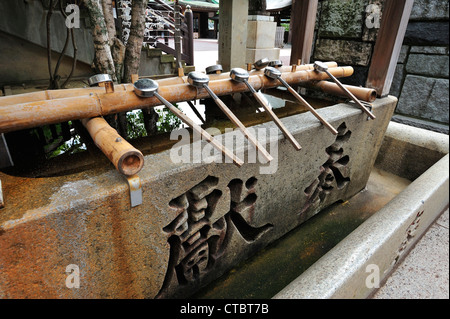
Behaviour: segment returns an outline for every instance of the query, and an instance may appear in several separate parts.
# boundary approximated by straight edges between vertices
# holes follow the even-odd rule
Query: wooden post
[[[193,13],[189,5],[186,7],[185,14],[185,21],[187,28],[187,33],[184,38],[185,39],[182,40],[187,42],[186,46],[187,50],[185,53],[188,57],[188,61],[185,62],[189,65],[194,65],[194,49],[193,28]]]
[[[178,0],[175,0],[174,7],[175,32],[174,38],[175,52],[176,61],[178,72],[179,75],[180,73],[180,69],[182,69],[181,56],[181,29],[180,31],[181,25],[180,9],[179,5]]]
[[[381,24],[374,50],[367,80],[366,87],[372,88],[377,90],[378,96],[385,96],[389,93],[402,45],[414,1],[412,0],[386,0],[384,7]]]
[[[168,30],[169,28],[168,24],[165,23],[164,26],[163,36],[164,40],[164,44],[167,46],[169,46],[169,38],[170,34]]]
[[[318,4],[318,0],[295,0],[292,5],[291,18],[291,29],[292,27],[291,41],[292,45],[290,65],[295,64],[300,58],[303,64],[308,64],[310,61],[316,18]]]
[[[132,74],[131,77],[131,83],[133,83],[139,80],[139,75],[137,74]]]

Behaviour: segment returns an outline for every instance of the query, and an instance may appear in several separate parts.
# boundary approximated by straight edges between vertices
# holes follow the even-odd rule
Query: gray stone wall
[[[319,2],[316,24],[315,39],[311,60],[335,61],[342,65],[346,65],[353,66],[355,71],[354,76],[341,80],[345,83],[355,85],[365,85],[378,30],[380,26],[376,25],[366,24],[366,20],[370,14],[366,12],[370,5],[378,5],[381,14],[383,6],[384,0],[323,0]],[[380,21],[382,15],[380,14],[377,19]],[[371,23],[375,22],[372,18]]]
[[[390,93],[399,98],[394,121],[434,130],[448,134],[449,113],[449,1],[433,0],[415,0],[393,82]]]
[[[435,0],[415,0],[390,93],[400,99],[393,120],[403,123],[442,132],[448,134],[449,112],[449,1]],[[351,65],[355,71],[353,76],[341,80],[345,83],[360,86],[365,86],[379,27],[375,22],[373,12],[368,12],[374,4],[381,11],[377,19],[381,21],[385,0],[323,0],[319,3],[313,48],[311,60],[334,61],[341,65]]]

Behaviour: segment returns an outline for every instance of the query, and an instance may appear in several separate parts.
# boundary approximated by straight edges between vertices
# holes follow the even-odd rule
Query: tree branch
[[[72,65],[71,71],[69,75],[65,81],[61,86],[61,88],[65,88],[66,85],[70,80],[76,68],[77,56],[77,51],[78,51],[75,38],[74,29],[70,29],[72,41],[73,51],[74,51]]]
[[[109,45],[112,46],[113,44],[113,40],[116,36],[115,21],[114,23],[113,11],[112,0],[101,0],[101,4],[105,21],[106,26],[109,38]]]
[[[47,13],[46,20],[47,40],[47,52],[48,68],[50,79],[49,88],[52,88],[53,82],[52,62],[51,59],[52,59],[51,54],[51,26],[50,21],[51,23],[51,17],[53,13],[53,9],[55,5],[57,0],[55,0],[54,4],[54,0],[50,0],[49,5],[49,9]]]
[[[139,69],[140,59],[145,28],[145,11],[147,7],[148,0],[133,0],[132,4],[131,21],[130,33],[128,41],[126,46],[126,50],[124,64],[124,82],[131,82],[131,74],[137,74]]]
[[[100,73],[110,74],[114,81],[117,81],[116,77],[114,64],[112,58],[111,50],[109,44],[109,37],[107,28],[102,8],[99,0],[83,0],[83,2],[88,9],[91,23],[93,28],[92,30],[92,34],[94,42],[96,66]]]

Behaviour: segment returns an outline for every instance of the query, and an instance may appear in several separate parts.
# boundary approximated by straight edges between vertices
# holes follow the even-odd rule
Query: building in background
[[[218,22],[219,0],[180,0],[179,3],[182,7],[183,12],[189,4],[193,12],[194,26],[194,37],[198,38],[202,38],[217,39],[218,35]]]

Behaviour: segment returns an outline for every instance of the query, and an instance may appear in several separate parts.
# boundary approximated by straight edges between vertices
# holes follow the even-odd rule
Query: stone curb
[[[367,298],[378,288],[373,279],[378,276],[379,283],[388,277],[395,267],[399,263],[435,220],[448,206],[449,200],[449,156],[448,154],[417,179],[408,187],[388,204],[354,231],[300,276],[273,297],[277,299],[307,299],[344,298]]]

